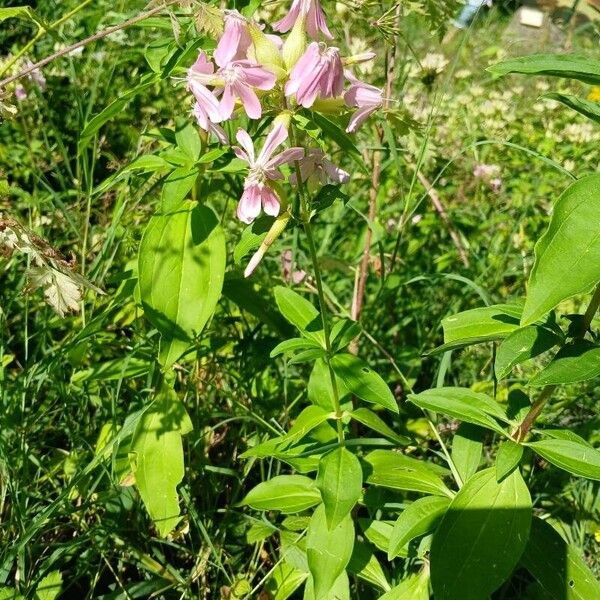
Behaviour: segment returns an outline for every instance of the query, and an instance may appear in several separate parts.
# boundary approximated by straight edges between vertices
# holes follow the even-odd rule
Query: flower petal
[[[276,148],[286,140],[288,136],[288,132],[282,123],[278,123],[275,127],[273,127],[267,136],[264,144],[258,157],[257,162],[264,164],[268,163]]]
[[[259,188],[256,184],[250,184],[244,191],[237,207],[237,215],[240,220],[245,223],[248,224],[252,223],[260,213],[261,207],[261,196]]]
[[[243,148],[247,157],[242,159],[252,165],[255,161],[254,145],[252,140],[248,133],[243,129],[239,128],[236,134],[236,138],[238,142]]]

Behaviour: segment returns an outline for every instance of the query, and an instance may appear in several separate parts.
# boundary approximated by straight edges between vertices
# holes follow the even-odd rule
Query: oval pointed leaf
[[[317,504],[321,501],[320,493],[312,479],[301,475],[280,475],[259,484],[249,492],[242,501],[241,505],[248,505],[257,510],[276,510],[286,514],[291,514],[303,511]]]
[[[450,498],[434,496],[430,496],[417,500],[411,504],[401,513],[396,522],[390,540],[390,544],[388,550],[388,561],[400,555],[400,551],[413,539],[431,532],[435,529],[446,511],[450,503]]]
[[[317,482],[325,508],[326,519],[329,530],[334,529],[351,511],[360,497],[362,490],[362,471],[360,463],[357,457],[345,448],[340,447],[324,456],[319,463]]]
[[[483,449],[483,438],[484,430],[477,426],[467,423],[461,423],[452,441],[452,459],[459,474],[462,479],[463,483],[469,480],[477,471],[481,462]]]
[[[436,600],[485,600],[509,578],[526,546],[532,517],[531,497],[519,471],[515,471],[500,483],[496,481],[495,469],[486,469],[473,476],[458,493],[450,505],[433,538],[431,550],[431,579]]]
[[[513,367],[529,360],[547,351],[560,342],[560,338],[557,333],[547,328],[539,326],[527,326],[516,330],[503,340],[497,349],[495,361],[495,368],[497,379],[503,379],[509,374]]]
[[[523,446],[510,440],[505,440],[499,447],[496,459],[496,479],[500,482],[517,468],[521,460],[523,453]]]
[[[186,202],[175,211],[158,213],[150,221],[142,239],[139,254],[139,282],[141,299],[146,316],[159,331],[165,342],[176,342],[176,349],[168,356],[166,367],[179,358],[194,337],[200,333],[216,308],[223,284],[226,256],[224,233],[215,214],[210,208]]]
[[[540,519],[533,518],[529,540],[520,563],[535,577],[542,587],[548,600],[588,600],[594,598],[600,598],[600,584],[582,557],[578,549],[567,543],[551,525]]]
[[[456,419],[496,431],[502,435],[507,435],[494,418],[507,420],[506,416],[500,405],[487,395],[475,392],[467,388],[440,387],[428,390],[415,395],[409,395],[408,399],[419,407],[449,416]]]
[[[275,298],[278,308],[287,321],[296,327],[303,335],[316,341],[322,346],[324,345],[324,338],[322,328],[322,321],[318,310],[307,300],[300,295],[289,288],[281,286],[276,286],[274,292]]]
[[[585,100],[572,95],[552,92],[544,94],[543,97],[557,101],[576,111],[599,124],[600,122],[600,103],[593,101]]]
[[[600,192],[600,174],[597,173],[580,179],[567,188],[556,202],[549,227],[535,247],[535,262],[529,280],[527,296],[521,320],[522,326],[531,324],[557,306],[560,302],[580,293],[588,293],[600,280]]]
[[[363,361],[357,357],[346,353],[342,353],[334,356],[331,360],[331,365],[335,373],[345,384],[349,391],[358,397],[367,402],[381,406],[393,412],[399,412],[397,403],[391,391],[385,381]]]
[[[562,347],[551,362],[528,383],[532,386],[539,386],[567,384],[590,380],[600,375],[600,347],[585,340],[579,340]]]
[[[398,434],[391,429],[380,417],[370,410],[364,407],[362,407],[355,410],[350,414],[352,418],[380,434],[394,441],[399,445],[409,445],[411,442],[410,438]]]
[[[539,441],[531,442],[527,444],[532,449],[550,463],[575,475],[591,479],[600,481],[600,451],[586,444],[583,444],[577,441],[564,439],[545,439]]]
[[[387,450],[375,450],[365,457],[367,482],[383,487],[399,490],[412,491],[452,497],[452,493],[444,484],[439,474],[423,461],[395,452]]]
[[[320,505],[315,511],[309,523],[306,540],[306,551],[308,564],[314,583],[314,595],[316,600],[325,600],[339,577],[344,571],[350,560],[353,550],[355,533],[352,518],[348,515],[332,530],[328,529],[324,506]]]

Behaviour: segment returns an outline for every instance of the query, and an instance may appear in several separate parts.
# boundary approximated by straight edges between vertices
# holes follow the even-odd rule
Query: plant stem
[[[181,1],[179,0],[168,0],[162,5],[148,11],[141,13],[136,16],[117,25],[105,29],[60,50],[33,64],[14,75],[0,81],[0,89],[8,84],[21,78],[40,68],[45,66],[56,59],[68,54],[73,51],[88,44],[101,39],[115,32],[126,28],[162,11],[167,7]]]
[[[539,397],[531,407],[529,411],[521,423],[514,432],[513,434],[518,442],[522,441],[533,425],[557,386],[555,385],[549,385],[544,387]],[[583,338],[588,330],[595,315],[600,307],[600,284],[598,284],[588,307],[584,315],[581,330],[578,337]]]

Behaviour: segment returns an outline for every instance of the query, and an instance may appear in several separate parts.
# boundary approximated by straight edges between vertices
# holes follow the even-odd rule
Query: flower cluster
[[[345,183],[349,178],[349,174],[335,166],[319,148],[291,147],[278,152],[289,136],[288,130],[294,112],[304,109],[317,110],[327,103],[341,111],[356,109],[346,129],[352,134],[373,112],[383,106],[383,91],[355,78],[348,67],[374,59],[372,51],[344,58],[339,48],[326,42],[333,39],[319,0],[293,0],[288,14],[271,27],[277,34],[265,33],[265,27],[233,10],[223,10],[223,30],[211,58],[202,50],[187,74],[187,85],[195,100],[193,113],[200,128],[208,134],[212,134],[223,144],[230,143],[223,124],[240,114],[253,121],[267,116],[273,118],[260,152],[255,151],[255,143],[247,131],[240,127],[235,137],[239,145],[233,147],[236,156],[248,164],[248,172],[237,210],[237,217],[245,223],[252,223],[262,211],[276,218],[282,211],[283,200],[279,183],[284,177],[279,168],[287,164],[295,166],[299,170],[288,179],[292,185],[300,185],[299,179],[310,187],[327,183]],[[285,39],[280,34],[289,33]]]

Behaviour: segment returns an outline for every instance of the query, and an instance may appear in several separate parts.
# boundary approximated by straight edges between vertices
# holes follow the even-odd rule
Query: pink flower
[[[220,104],[221,117],[225,120],[230,118],[233,112],[236,98],[238,97],[248,117],[252,119],[259,119],[262,115],[262,110],[260,102],[253,88],[264,90],[270,90],[275,86],[276,76],[261,66],[253,64],[247,60],[239,60],[230,63],[218,71],[217,75],[224,80],[224,89]]]
[[[346,75],[351,82],[351,85],[344,95],[345,102],[349,106],[358,108],[351,118],[346,131],[353,134],[363,122],[373,113],[383,106],[383,90],[358,80],[348,72]]]
[[[305,19],[306,30],[312,39],[319,39],[319,33],[322,33],[327,39],[332,39],[333,37],[328,28],[325,20],[325,16],[320,4],[320,0],[293,0],[291,8],[288,14],[281,20],[274,25],[274,30],[284,33],[291,29],[299,18]]]
[[[341,184],[349,181],[350,175],[325,157],[323,151],[312,147],[303,158],[299,161],[301,178],[303,182],[310,181],[323,185],[329,182]],[[298,181],[295,173],[290,176],[290,183],[295,184]]]
[[[281,256],[282,270],[282,275],[284,280],[290,282],[297,284],[301,283],[305,278],[307,274],[304,270],[296,270],[292,271],[292,261],[293,255],[291,249],[287,249],[282,252]]]
[[[290,74],[290,78],[285,87],[286,96],[296,95],[297,103],[307,108],[311,107],[317,98],[330,98],[339,96],[343,93],[344,75],[339,49],[335,47],[328,47],[323,43],[312,42],[294,66]]]
[[[224,32],[218,43],[213,55],[218,66],[223,67],[235,60],[245,59],[247,54],[248,48],[252,45],[252,40],[248,28],[246,19],[236,10],[225,10],[225,17]]]
[[[214,74],[214,65],[208,61],[205,53],[201,50],[196,61],[188,70],[187,77],[188,87],[195,97],[197,102],[194,111],[197,117],[196,110],[206,116],[212,123],[220,122],[222,119],[218,100],[212,92],[208,89],[207,85],[214,85],[220,81]]]
[[[238,205],[237,214],[238,218],[245,223],[251,223],[259,214],[262,207],[267,215],[275,216],[279,215],[280,205],[279,197],[268,182],[283,179],[278,169],[282,164],[301,159],[304,153],[303,148],[289,148],[273,157],[274,151],[288,138],[288,132],[282,124],[278,124],[268,134],[262,149],[256,158],[253,143],[247,132],[239,128],[236,137],[242,148],[234,147],[235,154],[241,159],[248,163],[250,169],[244,184],[244,191]]]
[[[45,91],[46,87],[46,79],[41,70],[39,68],[32,71],[28,74],[28,78],[38,86],[41,91]],[[27,59],[26,63],[26,67],[29,68],[33,66],[32,60]]]
[[[209,133],[214,133],[220,142],[226,146],[229,142],[226,133],[220,125],[214,123],[210,120],[209,116],[204,107],[198,100],[194,105],[193,112],[194,115],[200,128]]]

